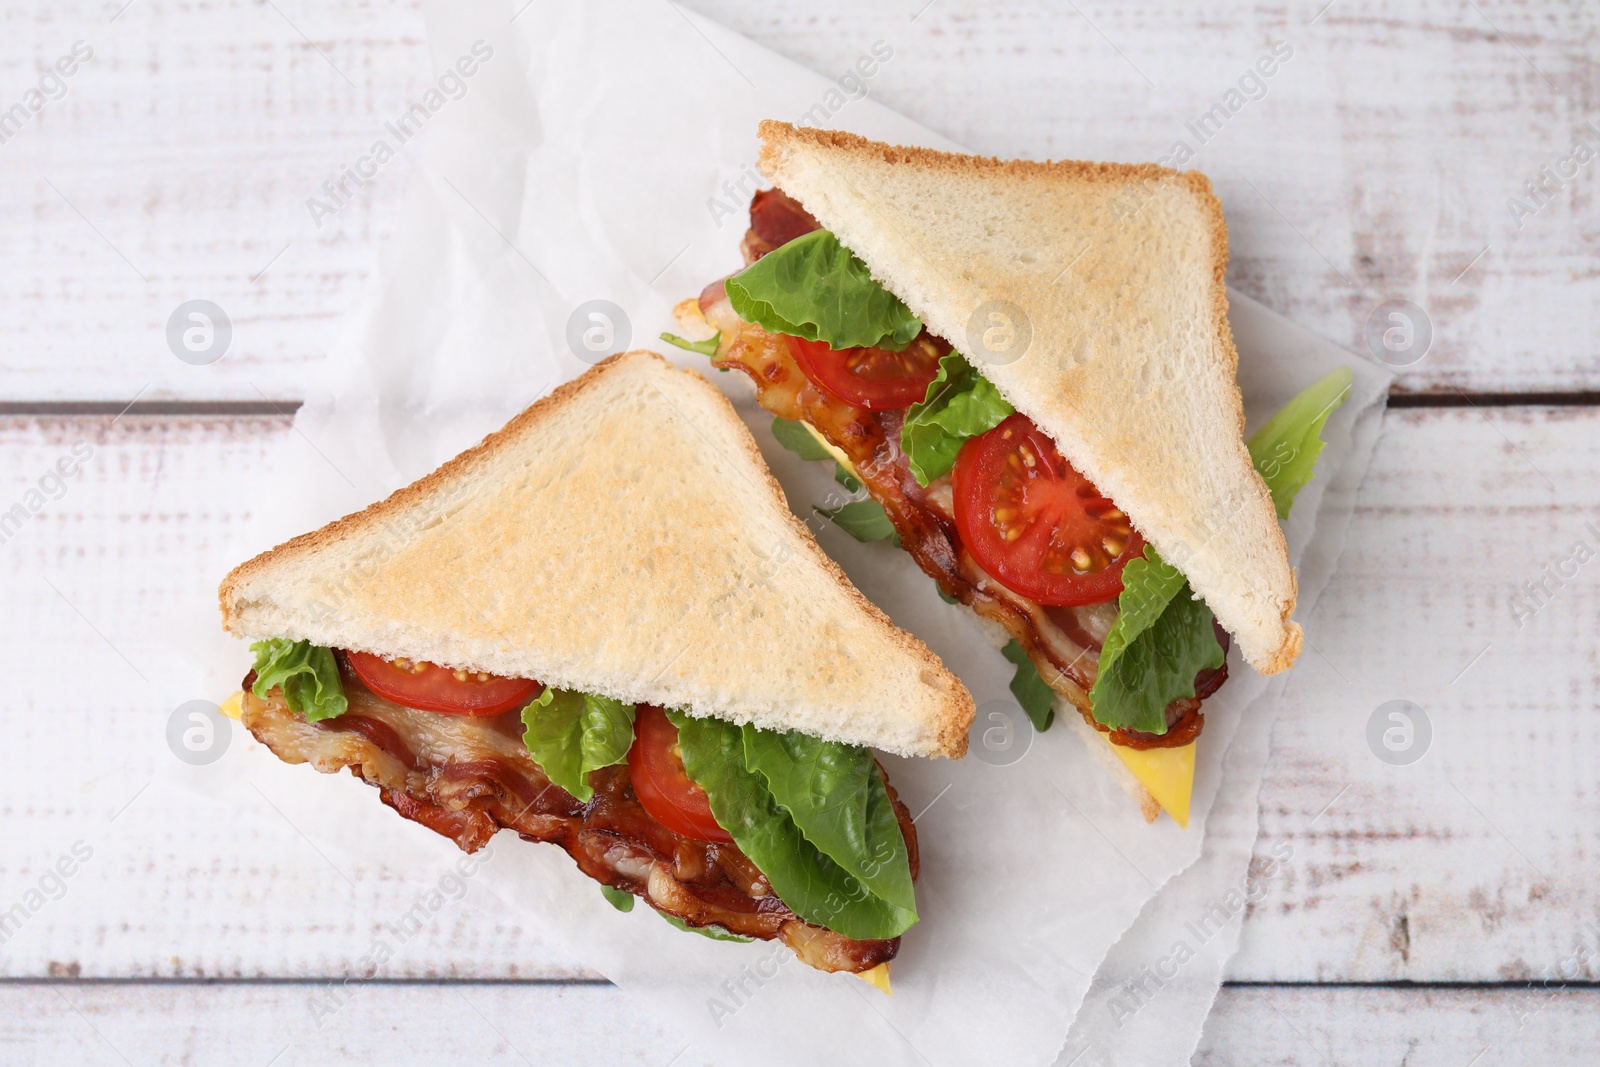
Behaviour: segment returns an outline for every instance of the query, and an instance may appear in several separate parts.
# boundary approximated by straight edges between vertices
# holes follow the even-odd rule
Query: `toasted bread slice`
[[[1301,629],[1291,620],[1297,588],[1273,504],[1242,440],[1244,419],[1224,281],[1228,242],[1221,209],[1204,175],[1144,165],[1008,161],[886,145],[848,134],[763,121],[760,168],[863,260],[876,278],[969,359],[1011,403],[1052,436],[1068,460],[1124,509],[1142,535],[1183,572],[1256,669],[1271,674],[1289,667],[1301,649]]]
[[[970,694],[924,644],[895,626],[854,588],[794,515],[728,400],[699,375],[673,367],[654,353],[635,351],[613,357],[535,404],[473,448],[381,502],[256,557],[228,574],[219,591],[224,626],[236,635],[293,639],[503,675],[536,678],[547,684],[911,755],[960,757],[975,710]]]

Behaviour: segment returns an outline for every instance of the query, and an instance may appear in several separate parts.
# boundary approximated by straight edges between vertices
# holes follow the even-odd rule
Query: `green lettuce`
[[[901,444],[917,482],[924,486],[951,470],[965,441],[996,426],[1016,410],[958,353],[953,351],[941,359],[938,374],[930,384],[924,399],[909,409],[901,430]]]
[[[1280,519],[1286,519],[1296,495],[1312,478],[1316,461],[1324,445],[1320,435],[1328,417],[1349,395],[1353,376],[1349,367],[1340,367],[1297,394],[1250,438],[1248,446],[1254,464],[1266,483]]]
[[[916,907],[905,841],[884,781],[870,749],[826,741],[795,731],[782,733],[742,726],[746,767],[761,774],[776,801],[788,812],[809,842],[831,858],[877,896],[911,913]]]
[[[635,904],[636,898],[632,893],[606,885],[602,884],[600,888],[605,899],[617,910],[621,912],[631,912]]]
[[[528,751],[550,780],[584,803],[591,799],[594,791],[588,780],[591,771],[623,762],[634,739],[635,706],[606,697],[547,687],[541,696],[524,707],[521,714],[525,729],[523,740]]]
[[[895,535],[893,524],[880,504],[876,500],[867,499],[847,503],[835,509],[817,508],[818,512],[829,519],[858,541],[867,542],[882,540]]]
[[[821,460],[833,458],[832,454],[802,422],[778,418],[774,418],[771,429],[774,437],[782,446],[802,459],[809,460]]]
[[[1226,656],[1215,636],[1212,613],[1193,593],[1186,579],[1147,544],[1143,558],[1131,560],[1124,569],[1118,615],[1102,647],[1097,680],[1090,693],[1096,720],[1107,726],[1160,734],[1166,733],[1165,709],[1172,700],[1195,696],[1194,677],[1199,671],[1220,666]],[[1280,519],[1286,518],[1298,493],[1310,480],[1323,445],[1320,435],[1329,415],[1349,396],[1352,372],[1343,366],[1300,392],[1247,441],[1252,460],[1266,484]]]
[[[840,807],[818,798],[840,785],[834,771],[855,766],[847,760],[828,766],[775,775],[793,809],[780,802],[767,776],[747,763],[745,729],[719,720],[695,718],[669,709],[668,717],[679,730],[679,744],[687,775],[706,791],[713,816],[770,882],[779,898],[800,917],[854,939],[892,938],[906,931],[918,918],[909,896],[881,897],[852,871],[872,874],[872,885],[896,886],[902,874],[890,870],[898,864],[907,864],[903,877],[909,887],[909,870],[902,843],[898,859],[872,851],[891,847],[884,838],[884,809],[874,787],[866,793],[861,847],[853,847],[845,826],[851,825]],[[759,737],[753,744],[761,767],[777,756]],[[844,853],[835,857],[813,841],[812,834]],[[893,820],[892,804],[886,814]]]
[[[329,648],[313,645],[308,641],[291,641],[285,637],[254,642],[250,647],[256,658],[254,667],[257,677],[251,691],[259,698],[265,698],[272,689],[281,686],[290,710],[303,715],[308,723],[339,717],[348,709],[348,701],[344,694],[336,660]]]
[[[880,347],[898,351],[911,342],[922,329],[922,323],[907,306],[873,279],[865,265],[826,230],[817,230],[786,243],[727,280],[725,286],[733,310],[745,321],[755,323],[770,331],[826,342],[833,348]]]
[[[1037,731],[1044,732],[1052,726],[1054,713],[1052,706],[1053,690],[1042,678],[1037,669],[1020,643],[1013,639],[1002,649],[1003,656],[1017,667],[1009,687]]]
[[[1164,709],[1175,699],[1195,696],[1195,676],[1200,670],[1219,667],[1226,657],[1212,627],[1212,614],[1202,601],[1194,599],[1183,576],[1147,544],[1143,557],[1130,560],[1125,566],[1118,614],[1101,649],[1099,673],[1090,693],[1095,719],[1106,726],[1162,735],[1168,730]]]
[[[659,335],[661,340],[680,348],[710,357],[715,357],[720,340],[720,332],[713,334],[710,338],[700,341],[690,341],[678,335],[668,332],[663,332]]]
[[[885,539],[896,534],[893,525],[882,507],[873,499],[848,502],[835,509],[817,508],[818,512],[839,526],[857,540],[867,542]],[[805,460],[830,460],[834,456],[802,422],[773,418],[772,429],[774,437],[784,448]],[[835,480],[849,492],[854,493],[862,488],[861,482],[841,464],[835,462]]]

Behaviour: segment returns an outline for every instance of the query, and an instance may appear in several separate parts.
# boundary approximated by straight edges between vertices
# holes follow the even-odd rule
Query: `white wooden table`
[[[1306,628],[1314,647],[1294,673],[1261,800],[1259,852],[1290,844],[1294,859],[1256,906],[1197,1058],[1209,1064],[1592,1063],[1600,1026],[1599,562],[1526,594],[1600,527],[1600,163],[1564,163],[1578,138],[1600,151],[1596,8],[1538,0],[1182,4],[1026,3],[693,0],[695,8],[820,72],[843,71],[877,39],[895,50],[870,87],[875,97],[976,151],[1137,160],[1161,158],[1280,40],[1293,52],[1197,150],[1229,213],[1233,285],[1333,341],[1361,351],[1371,309],[1393,297],[1424,306],[1435,330],[1429,355],[1402,372],[1341,568]],[[22,103],[0,146],[0,512],[19,502],[37,515],[0,545],[8,755],[0,797],[0,912],[23,904],[27,920],[0,945],[0,1063],[649,1062],[671,1058],[615,990],[467,893],[335,1019],[317,1027],[306,1004],[368,949],[376,923],[408,909],[416,889],[382,868],[336,869],[277,811],[215,811],[149,783],[170,755],[160,731],[178,696],[163,688],[159,632],[177,595],[210,587],[238,553],[229,536],[263,482],[305,448],[282,418],[393,229],[406,171],[399,160],[319,229],[304,206],[429,80],[421,15],[404,3],[108,1],[14,6],[0,12],[0,110]],[[196,297],[225,307],[236,331],[227,358],[206,368],[179,363],[164,341],[168,315]],[[1392,767],[1368,749],[1368,716],[1394,697],[1425,707],[1434,735],[1421,762]],[[80,441],[94,453],[58,488],[48,471]],[[94,54],[58,83],[45,73],[80,40]]]

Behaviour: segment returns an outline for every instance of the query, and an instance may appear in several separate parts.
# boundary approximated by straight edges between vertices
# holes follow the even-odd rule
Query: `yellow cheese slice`
[[[1098,735],[1180,826],[1187,829],[1194,778],[1196,741],[1182,747],[1139,750],[1113,744],[1102,734]]]
[[[853,476],[857,475],[855,468],[843,451],[830,442],[808,421],[800,420],[801,425],[805,427],[820,445],[826,450]]]
[[[865,971],[856,973],[856,976],[886,994],[892,996],[892,991],[890,985],[890,964],[885,962]]]
[[[240,720],[242,711],[242,698],[243,694],[242,690],[234,693],[219,705],[219,709],[225,716],[236,721]]]

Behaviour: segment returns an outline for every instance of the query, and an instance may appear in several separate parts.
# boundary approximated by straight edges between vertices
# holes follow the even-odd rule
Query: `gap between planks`
[[[343,975],[315,976],[265,976],[243,977],[170,976],[60,977],[34,975],[30,976],[0,976],[0,988],[26,986],[74,987],[207,986],[321,986],[349,981],[351,976]],[[474,986],[577,987],[613,987],[613,983],[605,978],[559,978],[463,977],[453,978],[398,977],[376,977],[360,981],[361,986],[423,987]]]
[[[1326,981],[1285,980],[1224,980],[1221,988],[1233,989],[1438,991],[1487,992],[1539,989],[1546,990],[1600,992],[1600,980],[1499,980],[1477,981],[1338,980]],[[36,976],[0,976],[0,988],[32,986],[98,987],[263,986],[321,986],[349,980],[345,975],[226,977],[182,976],[52,977]],[[362,986],[419,987],[480,986],[489,987],[615,987],[607,978],[557,978],[468,977],[450,978],[404,977],[383,978],[376,977],[362,981]]]
[[[288,417],[296,413],[304,402],[298,399],[255,401],[225,401],[157,400],[127,404],[115,401],[0,401],[0,417]],[[1391,393],[1386,406],[1396,409],[1490,407],[1600,407],[1600,390],[1563,392],[1461,392]]]

